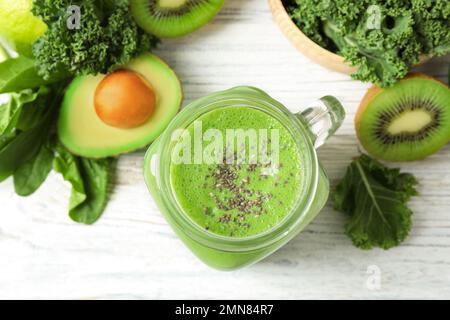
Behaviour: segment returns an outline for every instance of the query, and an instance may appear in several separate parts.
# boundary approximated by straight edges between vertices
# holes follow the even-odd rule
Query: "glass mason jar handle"
[[[341,126],[345,118],[345,111],[341,103],[334,96],[325,96],[313,104],[303,112],[297,114],[297,117],[303,122],[305,122],[312,134],[314,145],[316,149],[322,146]]]

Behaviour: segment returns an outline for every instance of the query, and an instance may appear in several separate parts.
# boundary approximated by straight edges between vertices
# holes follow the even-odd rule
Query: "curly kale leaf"
[[[50,78],[57,74],[78,75],[108,73],[126,64],[132,59],[142,53],[148,51],[157,45],[157,39],[153,36],[147,34],[137,26],[129,12],[129,5],[127,0],[116,1],[108,0],[86,0],[82,1],[64,0],[42,0],[34,2],[33,7],[34,14],[41,17],[49,27],[48,31],[34,44],[33,51],[37,64],[39,74],[46,79]],[[73,13],[67,9],[72,5],[77,5],[81,10],[80,28],[76,29],[68,28],[67,23]]]
[[[446,0],[428,1],[430,0],[411,0],[412,8],[416,22],[415,29],[416,30],[424,49],[424,53],[425,53],[431,56],[441,56],[450,52],[450,2]]]
[[[320,45],[343,56],[352,65],[358,67],[358,71],[352,76],[356,79],[363,81],[376,83],[383,87],[391,86],[399,79],[404,77],[413,65],[418,63],[421,53],[430,56],[443,55],[450,52],[450,3],[446,0],[363,0],[354,1],[348,0],[292,0],[286,3],[293,19],[304,33]]]
[[[398,245],[407,237],[412,225],[411,219],[412,213],[406,204],[412,196],[417,195],[416,187],[417,182],[413,174],[401,173],[399,169],[389,169],[366,155],[362,155],[350,165],[344,178],[337,187],[334,194],[334,203],[336,210],[345,213],[351,217],[346,227],[346,233],[352,240],[355,246],[364,249],[371,249],[376,246],[385,249],[389,249]]]
[[[391,12],[387,11],[382,14],[390,18],[378,29],[368,29],[368,18],[362,20],[360,24],[353,33],[344,37],[347,45],[343,47],[341,53],[352,65],[359,66],[358,71],[353,74],[353,78],[363,81],[368,81],[379,84],[384,87],[393,85],[397,80],[406,76],[411,66],[418,63],[422,48],[413,28],[414,22],[411,13],[405,10],[397,10],[398,16],[394,18]]]

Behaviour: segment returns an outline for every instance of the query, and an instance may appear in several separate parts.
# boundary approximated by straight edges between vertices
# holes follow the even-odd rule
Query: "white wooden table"
[[[144,184],[142,174],[143,151],[121,157],[117,183],[106,211],[100,221],[94,226],[77,225],[68,219],[67,210],[70,187],[58,175],[51,175],[45,185],[34,195],[25,199],[15,196],[11,180],[0,185],[0,298],[54,298],[73,299],[142,298],[156,299],[171,298],[262,298],[285,299],[314,298],[450,298],[450,146],[441,152],[423,162],[400,165],[403,169],[413,173],[420,179],[420,196],[412,201],[414,226],[410,237],[399,247],[386,252],[381,250],[363,251],[355,248],[344,234],[345,217],[328,206],[305,231],[280,251],[254,266],[237,272],[225,273],[211,270],[196,259],[177,238],[159,213]],[[322,95],[332,94],[340,97],[345,104],[348,116],[343,127],[319,153],[334,185],[358,150],[353,124],[354,113],[368,85],[351,80],[346,76],[328,71],[308,61],[290,45],[272,21],[266,0],[227,0],[224,9],[214,22],[195,34],[179,40],[165,41],[157,52],[179,73],[185,92],[185,104],[208,93],[243,84],[260,87],[296,111]],[[450,58],[431,61],[423,70],[445,80]],[[376,266],[381,272],[381,286],[377,289],[367,285],[369,266]]]

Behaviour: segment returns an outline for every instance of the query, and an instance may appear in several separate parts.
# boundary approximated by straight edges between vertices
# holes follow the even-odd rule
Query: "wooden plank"
[[[450,146],[423,162],[401,165],[404,169],[418,175],[421,195],[413,200],[414,226],[411,236],[401,247],[385,252],[381,250],[363,251],[354,248],[343,233],[345,217],[328,206],[306,230],[283,249],[255,266],[232,273],[217,272],[204,266],[182,245],[162,218],[147,191],[142,178],[143,151],[121,157],[117,184],[105,214],[97,225],[90,227],[73,224],[66,215],[70,187],[57,174],[52,174],[46,184],[33,196],[23,199],[14,195],[11,181],[0,184],[0,298],[241,298],[450,298]],[[227,0],[224,10],[209,26],[186,38],[166,41],[157,52],[176,69],[183,83],[186,104],[206,94],[238,85],[252,85],[262,88],[296,112],[323,95],[334,94],[344,101],[348,116],[343,127],[319,153],[334,185],[342,175],[351,158],[359,153],[353,125],[353,116],[368,85],[353,81],[346,76],[328,71],[304,58],[292,47],[273,23],[266,2],[261,0]],[[420,69],[445,80],[450,57],[432,61]],[[381,271],[381,289],[370,291],[366,286],[368,266],[377,265]]]

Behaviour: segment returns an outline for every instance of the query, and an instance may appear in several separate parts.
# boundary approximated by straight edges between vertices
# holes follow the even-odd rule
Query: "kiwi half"
[[[172,38],[185,35],[194,31],[206,24],[219,12],[224,3],[224,0],[131,0],[131,11],[137,23],[147,32],[161,38]]]
[[[399,82],[391,88],[382,89],[377,86],[372,87],[367,93],[362,102],[356,115],[355,121],[356,131],[359,139],[364,148],[372,155],[379,159],[391,161],[412,161],[422,159],[433,154],[438,151],[450,141],[450,88],[442,82],[422,74],[413,74]]]

